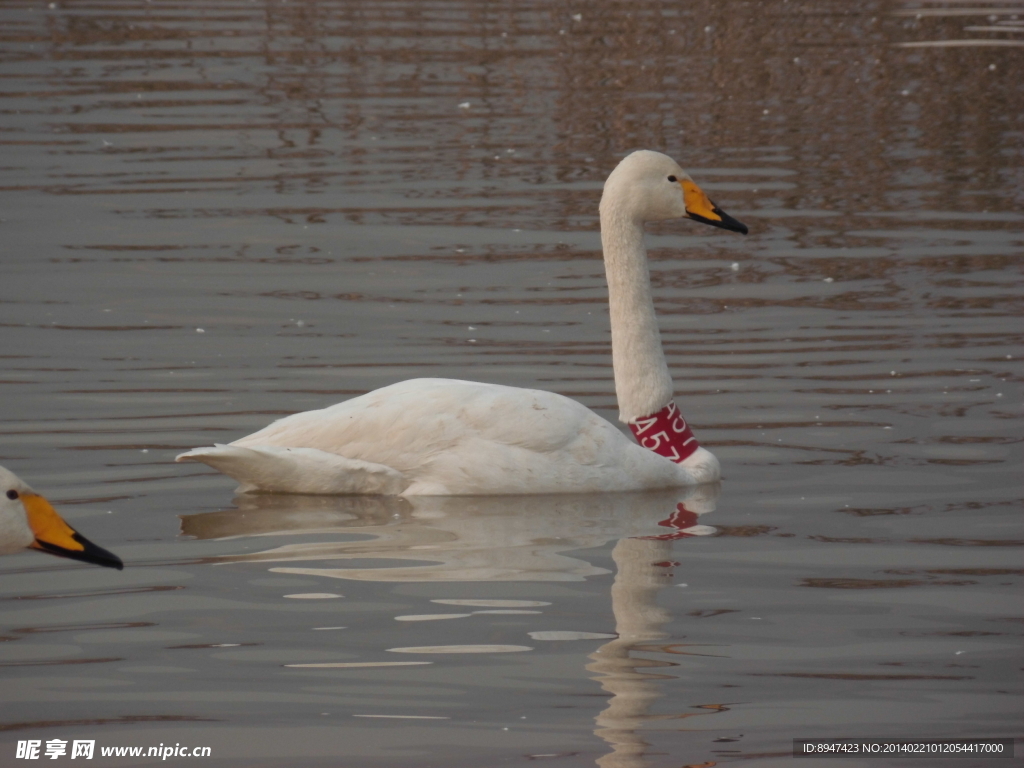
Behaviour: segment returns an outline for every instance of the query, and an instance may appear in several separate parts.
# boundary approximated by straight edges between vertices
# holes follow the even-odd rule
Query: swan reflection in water
[[[673,582],[672,547],[676,540],[716,533],[713,527],[699,523],[699,517],[714,510],[720,486],[713,484],[654,492],[589,495],[447,497],[242,495],[235,498],[236,509],[182,517],[182,533],[201,539],[317,534],[318,541],[282,545],[258,552],[217,558],[216,562],[267,562],[276,573],[379,582],[579,581],[609,572],[567,552],[599,547],[616,540],[612,553],[617,572],[610,592],[617,636],[594,651],[586,668],[610,695],[607,707],[596,718],[596,733],[612,750],[596,762],[603,768],[640,768],[647,766],[642,728],[652,720],[681,719],[692,714],[651,715],[650,708],[662,695],[659,681],[676,679],[659,671],[673,663],[631,656],[633,651],[711,655],[703,649],[662,642],[669,638],[663,627],[672,617],[655,602],[659,591]],[[395,567],[348,567],[346,561],[395,560]],[[311,561],[338,561],[337,567],[299,565]],[[720,705],[705,703],[703,713],[712,714]],[[346,540],[325,540],[335,535]]]

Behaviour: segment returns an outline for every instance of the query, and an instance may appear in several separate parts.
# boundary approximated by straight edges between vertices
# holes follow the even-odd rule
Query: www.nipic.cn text
[[[97,752],[95,740],[77,740],[49,739],[47,740],[21,740],[17,741],[16,758],[32,760],[41,759],[57,759],[63,757],[74,759],[93,759]],[[184,746],[179,743],[172,745],[161,744],[159,746],[145,747],[99,747],[98,754],[103,757],[155,757],[164,760],[170,757],[211,757],[211,747],[194,747]]]

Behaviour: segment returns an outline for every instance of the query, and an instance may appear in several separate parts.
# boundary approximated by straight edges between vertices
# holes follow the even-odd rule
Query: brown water
[[[121,573],[28,553],[0,561],[0,765],[14,765],[18,739],[96,739],[96,765],[152,764],[157,759],[100,758],[101,746],[211,746],[204,764],[248,766],[572,766],[789,765],[793,737],[1021,737],[1022,275],[1024,228],[1024,5],[1012,2],[552,2],[40,1],[0,3],[0,426],[0,461],[45,492],[82,532],[125,558]],[[170,459],[188,447],[232,440],[285,413],[322,406],[407,377],[447,376],[553,389],[615,418],[596,207],[603,178],[625,152],[642,146],[673,154],[726,210],[751,226],[747,238],[680,221],[649,230],[656,300],[681,408],[725,466],[720,494],[447,500],[233,497],[231,480]],[[703,526],[690,538],[663,524],[681,502]]]

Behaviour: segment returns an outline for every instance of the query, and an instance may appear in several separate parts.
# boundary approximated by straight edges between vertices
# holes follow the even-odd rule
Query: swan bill
[[[748,231],[747,226],[722,211],[696,184],[689,180],[684,180],[679,182],[683,190],[687,216],[696,221],[746,235]]]
[[[30,547],[55,555],[107,567],[123,570],[123,563],[119,557],[88,540],[69,525],[56,511],[45,498],[36,494],[22,493],[21,500],[27,514],[29,525],[36,537]]]

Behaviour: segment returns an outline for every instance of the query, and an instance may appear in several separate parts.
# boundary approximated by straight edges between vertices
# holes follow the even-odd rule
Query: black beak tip
[[[693,220],[730,231],[737,232],[744,235],[748,234],[748,227],[741,222],[727,214],[716,206],[711,209],[715,215],[719,217],[718,220],[707,218],[698,214],[688,212],[687,216]]]
[[[78,558],[91,563],[104,567],[114,568],[118,570],[123,570],[124,566],[123,561],[116,555],[109,551],[88,541],[84,554],[83,552],[84,557]]]
[[[721,223],[716,224],[719,227],[745,235],[747,235],[749,230],[747,226],[741,222],[725,213],[716,207],[713,211],[721,217]]]
[[[95,544],[76,533],[73,537],[77,542],[83,546],[82,550],[67,549],[37,539],[36,544],[42,550],[54,555],[101,566],[123,570],[124,566],[123,561],[113,553]]]

